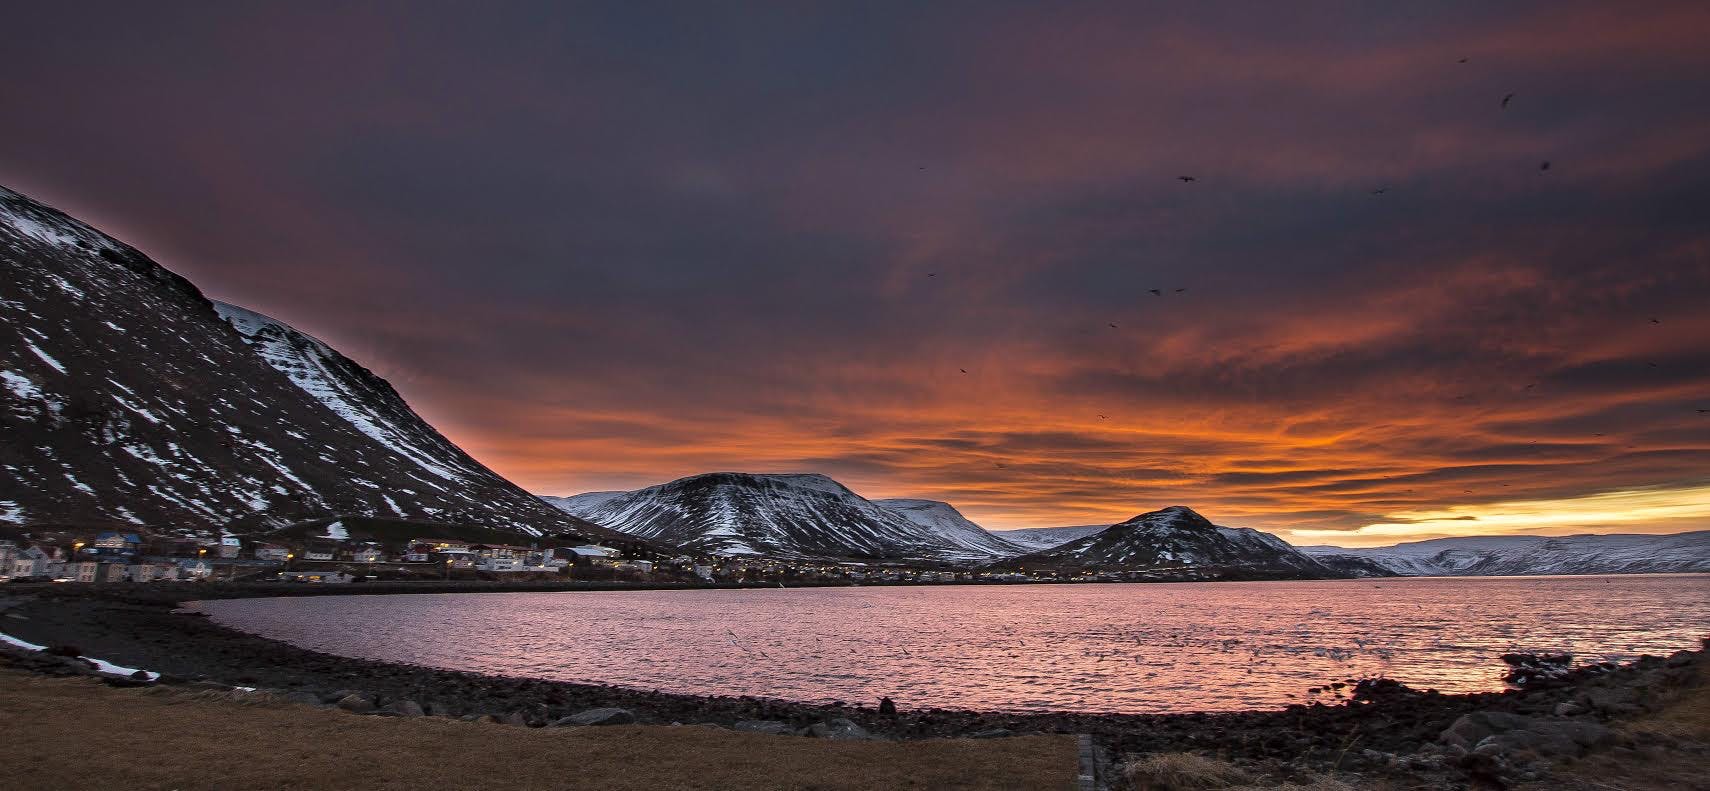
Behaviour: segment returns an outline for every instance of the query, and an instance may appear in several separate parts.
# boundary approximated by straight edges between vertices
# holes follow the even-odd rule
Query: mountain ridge
[[[395,427],[415,420],[418,442],[432,434],[432,457],[410,458],[368,432],[274,365],[289,355],[270,360],[190,281],[167,270],[134,248],[9,188],[0,190],[0,389],[0,468],[13,484],[0,493],[0,520],[20,525],[138,528],[186,533],[255,532],[325,516],[368,515],[476,522],[528,534],[585,528],[477,463],[416,417],[388,383],[306,335],[262,328],[257,318],[241,318],[283,352],[295,344],[321,344],[315,353],[351,396],[372,399],[370,414],[389,414]],[[421,461],[449,463],[469,474],[454,482],[429,472]]]

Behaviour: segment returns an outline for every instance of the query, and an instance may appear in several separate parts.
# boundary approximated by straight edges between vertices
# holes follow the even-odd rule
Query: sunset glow
[[[17,11],[36,29],[80,32],[12,43],[6,105],[36,110],[8,121],[0,162],[14,185],[126,238],[210,292],[311,331],[389,380],[429,422],[500,474],[543,495],[638,487],[711,470],[827,473],[865,496],[941,498],[990,529],[1109,523],[1173,503],[1302,543],[1378,544],[1452,534],[1678,531],[1710,526],[1710,228],[1702,208],[1710,186],[1709,5],[1461,6],[1430,17],[1372,5],[1338,26],[1309,26],[1286,6],[1176,12],[1009,8],[969,18],[946,7],[911,16],[802,10],[738,22],[709,7],[669,23],[616,12],[553,27],[520,10],[338,17],[297,7],[181,18],[115,9],[113,26],[89,29],[48,3]],[[156,47],[151,29],[193,27],[186,49]]]

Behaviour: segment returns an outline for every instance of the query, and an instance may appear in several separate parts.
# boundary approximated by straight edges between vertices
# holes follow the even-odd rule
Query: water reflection
[[[1500,688],[1498,655],[1511,650],[1571,652],[1584,661],[1619,660],[1695,646],[1710,611],[1710,575],[1461,579],[1147,585],[1001,586],[325,597],[204,603],[219,622],[335,654],[467,670],[695,693],[757,695],[808,701],[868,701],[885,694],[909,705],[985,709],[1143,712],[1264,708],[1340,695],[1339,689],[1308,695],[1307,689],[1376,675],[1450,692]]]

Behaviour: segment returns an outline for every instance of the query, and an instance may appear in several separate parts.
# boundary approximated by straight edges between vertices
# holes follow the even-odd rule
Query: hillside
[[[323,516],[362,515],[467,523],[531,534],[579,527],[574,521],[484,468],[419,419],[387,383],[321,343],[265,316],[211,303],[195,286],[133,248],[13,191],[0,189],[0,412],[0,461],[8,482],[0,497],[0,521],[26,526],[135,527],[168,532],[259,532]]]
[[[993,569],[1142,572],[1192,579],[1255,579],[1336,577],[1341,575],[1307,556],[1275,536],[1251,529],[1219,527],[1187,507],[1174,506],[1140,515],[1096,533],[1058,546],[998,562]]]

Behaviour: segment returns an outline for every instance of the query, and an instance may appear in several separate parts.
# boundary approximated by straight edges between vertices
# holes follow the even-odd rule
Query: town
[[[662,552],[643,542],[565,533],[514,543],[448,537],[444,534],[387,540],[371,536],[354,538],[342,520],[334,520],[308,536],[254,538],[225,533],[216,538],[156,535],[140,530],[21,534],[0,541],[0,582],[86,583],[277,582],[336,584],[370,581],[601,581],[702,584],[884,584],[979,582],[1086,582],[1147,581],[1145,573],[1056,572],[1048,570],[991,572],[950,566],[926,567],[877,562],[796,561],[761,557],[695,556]]]

